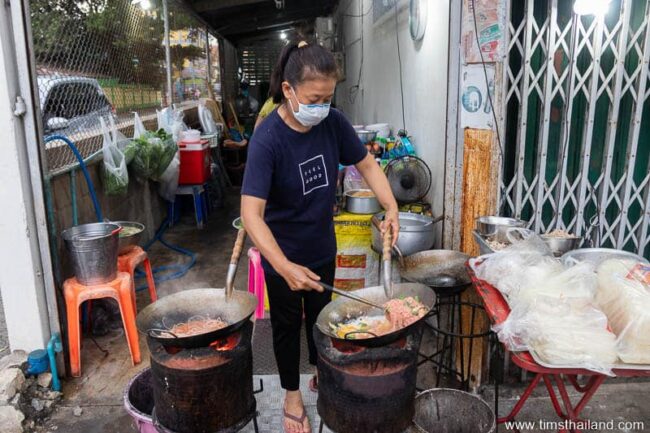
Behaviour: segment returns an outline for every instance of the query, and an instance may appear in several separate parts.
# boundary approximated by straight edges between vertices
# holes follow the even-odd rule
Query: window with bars
[[[247,45],[239,49],[240,66],[245,77],[251,86],[258,86],[263,83],[270,81],[270,77],[278,57],[283,47],[282,41],[275,43],[270,42],[262,44]]]
[[[625,249],[650,257],[650,68],[650,2],[646,0],[613,0],[605,17],[573,15],[572,2],[557,0],[511,0],[509,9],[508,56],[503,78],[506,107],[505,155],[502,191],[502,212],[528,220],[531,228],[541,233],[558,227],[589,238],[595,245]]]

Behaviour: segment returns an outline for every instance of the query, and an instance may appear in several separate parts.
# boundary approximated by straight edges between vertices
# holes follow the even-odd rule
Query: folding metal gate
[[[650,2],[646,0],[614,0],[605,17],[579,16],[573,13],[571,0],[511,0],[508,10],[508,56],[503,69],[504,99],[506,104],[504,140],[505,144],[502,192],[502,213],[528,219],[531,228],[541,233],[557,228],[585,236],[597,245],[620,248],[650,256],[650,176],[649,172],[650,138],[649,66],[650,52]]]

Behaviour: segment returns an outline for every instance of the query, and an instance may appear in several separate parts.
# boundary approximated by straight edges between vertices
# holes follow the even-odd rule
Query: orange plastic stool
[[[137,266],[143,264],[145,272],[150,298],[153,303],[157,300],[157,294],[150,261],[146,252],[140,246],[134,246],[127,252],[118,256],[118,271],[129,273],[133,282],[133,302],[135,308],[135,280],[134,273]]]
[[[81,377],[81,361],[80,352],[81,340],[79,307],[85,301],[103,298],[112,298],[118,302],[121,314],[133,365],[140,363],[141,359],[138,334],[134,310],[133,297],[133,282],[129,274],[124,272],[118,272],[116,279],[105,284],[86,286],[78,282],[76,278],[70,278],[64,282],[64,295],[66,303],[68,330],[68,339],[72,377]]]

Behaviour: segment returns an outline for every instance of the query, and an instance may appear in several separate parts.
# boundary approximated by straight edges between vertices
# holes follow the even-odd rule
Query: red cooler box
[[[180,155],[180,164],[179,185],[190,185],[203,184],[207,182],[210,176],[210,159],[209,144],[208,140],[202,140],[198,142],[188,142],[182,141],[179,143]]]

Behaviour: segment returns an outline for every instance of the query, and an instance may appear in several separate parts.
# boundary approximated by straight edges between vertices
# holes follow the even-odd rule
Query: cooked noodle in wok
[[[335,324],[330,323],[330,326],[335,334],[340,338],[349,339],[358,339],[371,338],[377,336],[385,335],[406,327],[414,323],[427,314],[429,309],[416,298],[412,297],[408,297],[401,299],[392,299],[382,305],[386,310],[385,316],[362,316],[346,322]]]
[[[190,318],[187,322],[178,323],[169,329],[169,332],[174,334],[177,337],[189,337],[203,334],[219,330],[228,326],[228,323],[220,318],[213,319],[208,317],[195,316]]]

